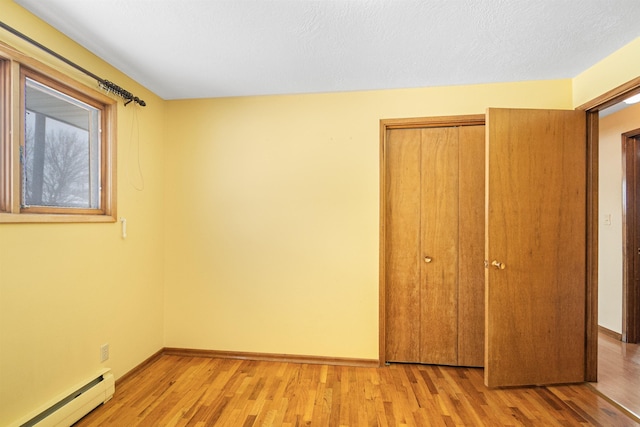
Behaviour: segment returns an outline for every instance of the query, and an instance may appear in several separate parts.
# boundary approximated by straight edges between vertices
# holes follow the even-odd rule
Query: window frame
[[[40,62],[0,45],[0,223],[117,222],[116,205],[116,121],[117,101],[73,78]],[[37,206],[22,207],[22,175],[21,152],[25,143],[25,86],[27,77],[73,98],[97,108],[101,111],[100,118],[100,199],[99,208],[95,209]]]

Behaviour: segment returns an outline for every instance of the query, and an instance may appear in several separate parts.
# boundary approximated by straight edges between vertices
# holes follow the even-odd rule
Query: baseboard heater
[[[101,404],[105,403],[112,398],[115,391],[115,380],[109,369],[105,369],[94,376],[72,388],[17,422],[11,425],[14,427],[69,427]]]

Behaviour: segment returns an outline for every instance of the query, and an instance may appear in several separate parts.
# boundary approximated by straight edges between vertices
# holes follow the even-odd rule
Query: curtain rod
[[[38,42],[1,21],[0,22],[0,27],[6,30],[24,40],[71,66],[77,70],[98,81],[98,84],[103,90],[121,97],[125,100],[124,104],[125,106],[132,102],[136,103],[144,107],[146,103],[126,90],[114,83],[101,78],[95,74],[80,66],[68,59]]]

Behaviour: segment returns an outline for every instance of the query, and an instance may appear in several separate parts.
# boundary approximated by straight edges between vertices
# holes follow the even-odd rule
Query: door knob
[[[504,270],[506,266],[505,265],[505,264],[496,260],[493,260],[491,264],[494,268],[502,270]]]
[[[426,263],[430,263],[432,262],[432,258],[428,256],[426,256],[425,255],[424,260]]]

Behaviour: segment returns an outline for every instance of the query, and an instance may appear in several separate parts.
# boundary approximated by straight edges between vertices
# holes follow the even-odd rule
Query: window
[[[0,62],[0,118],[0,222],[98,222],[115,221],[115,148],[113,131],[116,103],[112,99],[30,59],[11,56]],[[20,87],[19,91],[9,91],[9,87]]]
[[[21,155],[22,200],[21,205],[22,210],[46,207],[100,209],[100,110],[27,77],[25,88],[24,144]]]

